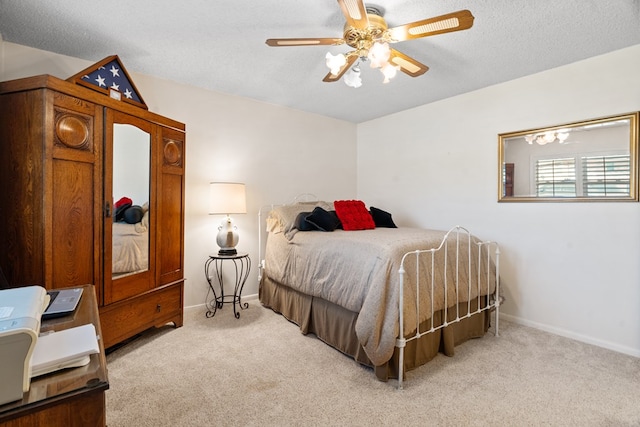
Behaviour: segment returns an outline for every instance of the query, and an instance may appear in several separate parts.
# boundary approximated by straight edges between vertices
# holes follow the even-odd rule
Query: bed
[[[314,334],[321,340],[364,365],[371,367],[379,380],[398,379],[398,387],[402,388],[406,372],[428,362],[440,352],[452,356],[456,345],[484,335],[490,327],[491,312],[499,310],[499,248],[494,242],[482,242],[460,226],[447,231],[396,227],[388,213],[372,207],[366,212],[371,217],[377,216],[372,227],[369,221],[366,229],[346,227],[343,202],[296,201],[286,205],[265,207],[259,211],[260,232],[259,297],[262,305],[279,313],[300,327],[302,334]],[[361,216],[364,203],[360,201],[345,201],[358,203]],[[496,313],[494,331],[498,335],[498,317]],[[263,258],[262,247],[263,233],[266,237]],[[324,222],[316,217],[315,212],[321,212]]]
[[[112,274],[116,276],[122,276],[140,271],[148,270],[149,261],[149,212],[147,209],[139,222],[131,223],[124,221],[114,222],[112,226]]]

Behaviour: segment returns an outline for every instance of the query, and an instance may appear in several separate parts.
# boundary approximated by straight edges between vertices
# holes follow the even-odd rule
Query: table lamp
[[[216,239],[217,244],[220,248],[218,254],[225,256],[237,255],[236,247],[239,240],[239,236],[237,232],[237,228],[233,223],[230,214],[246,214],[246,203],[245,184],[239,183],[217,182],[210,182],[210,206],[209,213],[213,215],[218,214],[224,214],[226,217],[218,228],[218,233]]]

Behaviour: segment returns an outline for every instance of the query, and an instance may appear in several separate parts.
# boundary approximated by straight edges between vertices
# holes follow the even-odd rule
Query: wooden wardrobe
[[[99,307],[104,347],[109,348],[151,327],[173,322],[177,328],[183,324],[185,163],[185,125],[76,84],[47,75],[0,83],[0,265],[12,286],[38,284],[48,289],[88,284],[94,285]],[[148,136],[148,157],[143,155],[133,169],[146,171],[148,178],[148,199],[146,268],[124,274],[112,274],[112,250],[115,207],[114,180],[114,148],[116,137],[114,129],[122,125]],[[126,149],[127,141],[117,143]]]

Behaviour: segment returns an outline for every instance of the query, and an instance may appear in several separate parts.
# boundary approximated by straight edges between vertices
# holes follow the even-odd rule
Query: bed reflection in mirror
[[[637,179],[638,127],[638,112],[628,114],[545,128],[499,134],[499,186],[498,202],[559,201],[638,201]]]
[[[114,124],[113,135],[113,190],[114,210],[112,230],[112,274],[114,279],[139,272],[149,270],[149,214],[150,172],[150,135],[135,126],[124,124]]]

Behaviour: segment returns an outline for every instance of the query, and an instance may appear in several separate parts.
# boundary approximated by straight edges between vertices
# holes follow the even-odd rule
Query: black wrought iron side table
[[[238,319],[241,315],[236,309],[236,305],[243,310],[249,307],[248,303],[242,303],[241,298],[242,291],[249,274],[251,266],[251,261],[247,253],[240,253],[236,255],[210,255],[205,264],[205,276],[209,286],[205,303],[207,307],[206,317],[210,318],[214,316],[218,309],[222,309],[225,303],[231,303],[233,306],[234,316]],[[234,264],[235,270],[235,281],[233,294],[225,295],[224,282],[223,265],[226,261],[230,261]],[[220,294],[217,293],[210,272],[212,264],[218,284]],[[209,299],[209,293],[213,293],[213,298]]]

